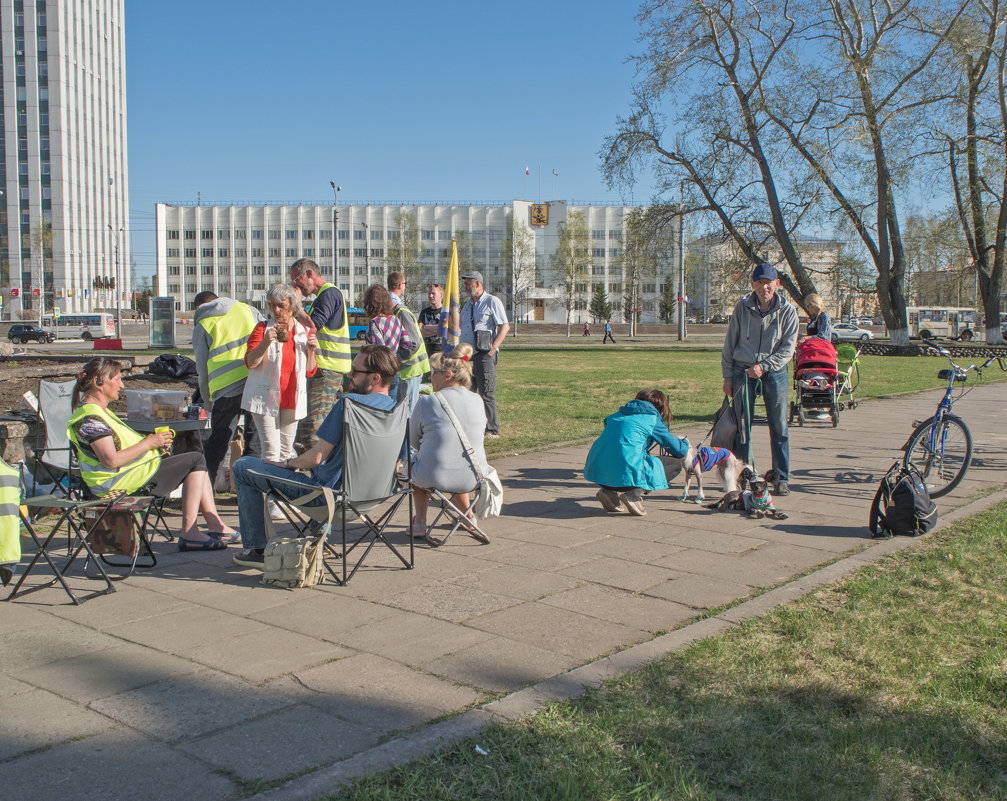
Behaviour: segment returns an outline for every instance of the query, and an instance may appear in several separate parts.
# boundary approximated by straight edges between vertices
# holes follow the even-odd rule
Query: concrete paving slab
[[[17,601],[3,604],[0,616],[0,636],[23,630],[30,630],[46,624],[49,620],[43,612],[27,603],[22,599],[18,599]],[[66,597],[64,592],[64,601]]]
[[[574,667],[581,662],[580,658],[532,646],[526,643],[498,636],[422,664],[424,668],[434,674],[478,688],[487,693],[511,692]]]
[[[292,701],[276,692],[260,689],[242,680],[215,670],[206,669],[186,676],[169,679],[101,699],[91,704],[91,708],[104,715],[151,736],[170,743],[176,743],[241,723],[290,705]]]
[[[559,548],[550,546],[528,543],[494,553],[487,556],[487,561],[520,566],[526,565],[539,570],[558,570],[594,558],[591,554],[574,549]]]
[[[412,612],[454,622],[460,622],[488,612],[506,608],[519,603],[518,599],[509,596],[499,595],[484,591],[476,587],[439,582],[419,586],[390,596],[384,601],[389,605]]]
[[[102,602],[97,604],[86,603],[79,606],[63,604],[51,607],[48,611],[53,615],[100,630],[165,614],[191,612],[195,607],[185,601],[141,587],[131,587],[129,592],[117,592],[102,598]]]
[[[35,690],[33,686],[18,680],[12,676],[0,672],[0,699],[6,698],[23,693]]]
[[[587,659],[644,639],[646,635],[644,631],[570,611],[550,606],[542,602],[530,602],[512,608],[488,614],[468,621],[469,626],[561,654]]]
[[[304,669],[331,660],[350,656],[353,652],[340,646],[301,634],[274,627],[267,635],[257,631],[220,639],[192,649],[187,655],[194,662],[259,684],[280,675]]]
[[[307,770],[331,764],[374,745],[378,739],[376,733],[368,727],[355,724],[307,705],[294,705],[204,737],[179,744],[179,749],[219,769],[236,775],[245,781],[273,781],[287,777],[293,777]]]
[[[669,630],[696,616],[696,611],[688,606],[647,595],[592,583],[541,599],[543,603],[653,633]]]
[[[299,702],[308,704],[325,712],[366,727],[380,735],[410,728],[450,712],[462,709],[481,699],[476,691],[374,655],[361,654],[296,673],[290,680],[275,682]]]
[[[120,642],[112,647],[84,654],[33,668],[24,674],[26,680],[37,687],[46,689],[60,696],[85,705],[102,698],[157,682],[200,671],[201,667],[189,660],[131,643]]]
[[[315,588],[283,593],[289,599],[286,604],[266,608],[250,614],[254,619],[274,626],[335,643],[341,642],[343,635],[355,628],[363,625],[385,621],[396,614],[393,609],[382,605],[367,602],[341,593],[342,588],[333,586],[331,593]]]
[[[48,622],[29,629],[21,629],[2,635],[0,642],[0,671],[15,676],[19,676],[37,667],[90,652],[103,650],[121,644],[119,640],[79,624],[51,617]],[[2,608],[5,613],[10,606],[6,604]]]
[[[119,727],[110,731],[27,755],[19,759],[0,764],[0,783],[5,798],[21,801],[52,801],[56,799],[72,799],[76,801],[106,801],[117,798],[142,798],[146,801],[211,801],[233,798],[237,788],[230,780],[203,762],[125,728]]]
[[[243,633],[259,632],[265,634],[274,631],[271,627],[253,620],[200,606],[193,605],[178,612],[172,612],[121,625],[107,627],[107,633],[118,638],[170,653],[182,655],[190,654],[194,648]]]
[[[715,608],[748,597],[755,589],[745,583],[700,575],[690,574],[669,581],[659,586],[650,588],[647,594],[656,597],[662,598],[699,609]]]
[[[107,718],[80,705],[67,703],[59,696],[44,690],[33,690],[5,698],[3,705],[4,726],[0,742],[0,763],[16,756],[59,743],[66,743],[112,729],[115,724]],[[6,794],[8,789],[4,787],[4,797],[15,798]]]
[[[507,597],[524,600],[533,600],[570,589],[581,583],[578,579],[555,573],[518,567],[513,565],[500,565],[476,574],[454,578],[449,583],[470,587],[480,588],[486,592]]]
[[[382,621],[357,627],[344,634],[341,639],[342,644],[360,651],[380,656],[406,665],[421,666],[429,661],[491,639],[491,634],[436,618],[400,610],[394,616]]]
[[[593,541],[583,546],[578,550],[600,556],[613,557],[643,564],[657,564],[659,560],[685,550],[685,546],[675,545],[665,540],[659,541],[620,536],[616,531],[603,539]]]
[[[677,576],[682,575],[680,571],[652,565],[647,565],[610,557],[594,557],[560,570],[561,574],[608,586],[634,591],[641,591],[664,582]]]

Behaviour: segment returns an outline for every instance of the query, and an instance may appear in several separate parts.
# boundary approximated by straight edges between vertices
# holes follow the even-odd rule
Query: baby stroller
[[[823,411],[827,412],[833,426],[838,426],[840,406],[838,400],[839,390],[843,383],[838,368],[836,347],[831,343],[818,337],[809,337],[797,345],[794,384],[797,400],[791,403],[789,419],[790,423],[797,419],[798,425],[803,426],[806,420],[819,418]],[[815,413],[813,417],[806,415],[806,411]]]
[[[836,346],[837,360],[837,366],[842,383],[837,390],[838,409],[842,411],[846,408],[853,409],[858,405],[854,397],[854,392],[859,385],[860,376],[859,371],[859,361],[860,349],[850,343],[844,343]],[[844,404],[843,398],[844,394],[847,399]]]

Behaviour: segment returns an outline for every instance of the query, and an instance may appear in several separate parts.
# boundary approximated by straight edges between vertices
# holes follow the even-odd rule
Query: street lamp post
[[[341,186],[337,186],[334,181],[329,182],[334,194],[333,217],[333,283],[338,284],[338,195],[341,190]]]
[[[121,283],[119,263],[119,237],[125,228],[121,225],[117,232],[110,223],[108,227],[115,238],[115,269],[114,280],[116,285],[113,290],[115,292],[116,304],[116,338],[121,341]]]
[[[369,225],[365,222],[360,222],[361,226],[364,228],[365,234],[365,268],[367,275],[367,281],[370,282],[369,253]]]
[[[686,309],[685,290],[684,247],[684,181],[680,181],[679,229],[678,233],[679,263],[678,297],[679,303],[678,336],[679,341],[686,339],[686,332],[685,313]]]

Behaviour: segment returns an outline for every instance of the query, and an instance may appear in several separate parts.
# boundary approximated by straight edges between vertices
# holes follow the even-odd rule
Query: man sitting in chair
[[[398,359],[389,348],[379,345],[364,345],[352,361],[347,391],[332,408],[317,432],[318,442],[306,452],[279,463],[268,463],[254,457],[243,457],[236,462],[233,469],[236,489],[243,550],[233,556],[234,563],[241,566],[263,569],[266,540],[263,499],[268,487],[265,475],[333,488],[340,487],[344,462],[342,444],[343,398],[349,397],[355,402],[385,411],[395,408],[396,400],[389,396],[389,388],[399,369]]]

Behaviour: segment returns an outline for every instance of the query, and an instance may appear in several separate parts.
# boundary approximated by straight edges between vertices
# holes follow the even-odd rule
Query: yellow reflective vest
[[[342,373],[350,372],[352,359],[350,344],[347,306],[342,291],[335,285],[331,283],[325,283],[317,294],[317,298],[327,291],[337,291],[342,301],[343,314],[341,327],[337,329],[325,325],[318,328],[316,335],[318,342],[318,347],[316,353],[316,362],[319,369]]]
[[[0,459],[0,564],[9,564],[19,562],[21,557],[20,540],[20,525],[19,510],[20,498],[19,475],[18,470],[10,466],[4,461]]]
[[[410,339],[419,345],[407,359],[401,362],[398,376],[403,380],[422,375],[430,371],[429,361],[425,343],[417,320],[413,312],[404,305],[398,305],[395,314],[406,331]]]
[[[247,338],[258,321],[252,307],[240,302],[234,302],[227,312],[221,315],[210,315],[202,317],[197,322],[207,333],[211,341],[206,367],[207,381],[211,398],[205,400],[211,402],[218,391],[246,378],[249,373],[244,361],[247,348]]]
[[[142,441],[144,436],[130,428],[113,413],[95,404],[85,403],[76,408],[68,423],[67,432],[70,439],[74,444],[83,479],[96,495],[101,496],[115,489],[130,493],[135,492],[147,484],[160,467],[161,458],[159,449],[151,449],[115,470],[104,467],[98,460],[86,454],[77,437],[76,425],[86,417],[98,417],[112,430],[117,450],[124,450]]]

